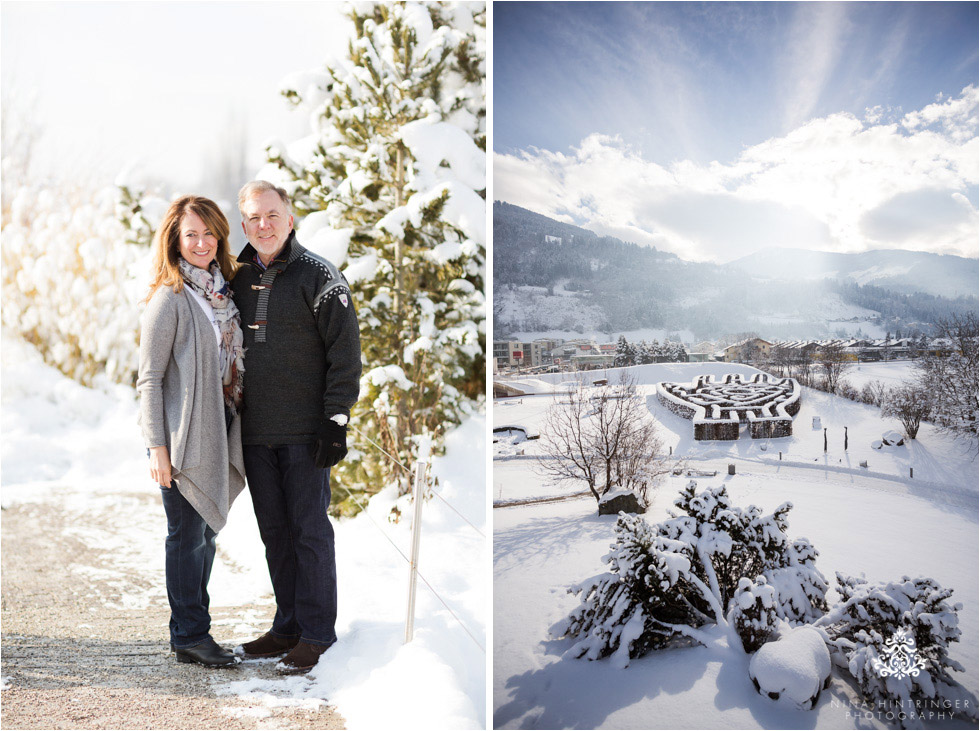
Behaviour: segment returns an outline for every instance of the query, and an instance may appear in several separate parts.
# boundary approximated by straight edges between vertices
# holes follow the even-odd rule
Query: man
[[[237,260],[243,265],[232,281],[234,300],[240,311],[246,350],[244,366],[243,448],[246,475],[276,597],[277,610],[270,632],[235,649],[244,658],[285,656],[276,668],[282,674],[303,673],[314,667],[322,653],[336,641],[337,588],[333,530],[326,513],[330,500],[329,469],[347,455],[346,428],[351,408],[358,398],[361,360],[358,326],[348,283],[333,264],[301,247],[295,235],[287,192],[267,182],[254,180],[241,189],[238,202],[248,243]]]

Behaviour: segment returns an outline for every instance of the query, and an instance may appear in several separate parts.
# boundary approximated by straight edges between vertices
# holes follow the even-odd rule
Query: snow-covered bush
[[[889,391],[882,404],[882,414],[887,417],[895,418],[901,423],[905,434],[909,439],[915,440],[922,421],[930,418],[932,404],[929,393],[923,389],[913,384],[905,384]]]
[[[916,384],[927,394],[931,413],[930,419],[941,429],[956,435],[977,437],[980,414],[978,399],[980,384],[978,338],[980,331],[977,312],[939,320],[934,324],[939,337],[932,343],[937,350],[916,362]]]
[[[421,434],[433,434],[438,449],[443,435],[484,395],[486,310],[484,289],[486,247],[485,10],[484,3],[351,3],[347,9],[355,30],[346,56],[285,80],[284,96],[310,115],[311,134],[290,144],[267,147],[268,164],[258,175],[287,189],[299,218],[300,243],[339,265],[352,285],[358,310],[365,363],[361,399],[352,416],[352,424],[406,464],[413,462]],[[405,490],[410,480],[379,451],[371,448],[352,455],[337,468],[348,485],[381,486],[396,478]]]
[[[976,699],[970,704],[956,704],[963,699],[965,691],[951,675],[951,671],[964,671],[963,667],[949,656],[949,645],[960,638],[957,613],[963,605],[948,602],[953,590],[943,588],[931,578],[903,578],[899,581],[874,583],[837,573],[838,592],[842,600],[815,624],[825,629],[829,639],[829,647],[834,663],[852,675],[869,701],[889,703],[907,709],[919,702],[934,700],[947,701],[976,711]]]
[[[116,179],[117,197],[115,211],[116,217],[122,225],[126,233],[125,238],[126,243],[138,246],[150,247],[155,233],[169,205],[166,201],[158,197],[147,195],[143,187],[128,180],[124,173]]]
[[[651,526],[638,516],[621,514],[616,524],[616,542],[605,558],[610,571],[570,588],[570,592],[580,594],[582,602],[567,618],[552,628],[552,634],[557,637],[567,636],[581,638],[568,652],[572,656],[593,660],[615,653],[620,666],[627,666],[630,658],[642,656],[652,649],[660,648],[679,638],[697,638],[694,629],[713,620],[694,606],[688,598],[703,591],[695,583],[700,581],[690,572],[690,560],[681,550],[658,534],[657,527]]]
[[[831,676],[831,659],[820,631],[810,626],[801,626],[787,630],[778,640],[766,643],[750,660],[749,674],[757,691],[773,700],[787,700],[803,710],[812,710],[819,698],[821,691],[829,687]]]
[[[876,379],[864,384],[860,393],[860,400],[864,403],[880,407],[883,405],[888,393],[888,389],[881,381]]]
[[[116,217],[117,190],[109,186],[94,193],[66,187],[59,189],[22,186],[14,194],[2,231],[3,265],[3,323],[36,346],[48,362],[79,382],[89,384],[102,371],[114,382],[134,383],[138,362],[139,300],[145,296],[150,254],[146,248],[126,245],[129,232]]]
[[[732,505],[724,485],[696,493],[696,482],[692,480],[674,503],[680,511],[661,523],[649,525],[640,517],[620,515],[616,527],[616,541],[605,558],[610,570],[569,589],[581,597],[580,605],[551,629],[553,636],[579,639],[568,653],[576,657],[600,658],[614,653],[621,664],[682,638],[700,642],[700,627],[710,624],[725,624],[742,580],[761,576],[774,590],[774,613],[791,624],[813,620],[825,611],[827,582],[814,565],[816,552],[805,539],[793,542],[786,536],[789,502],[767,516],[755,505],[744,509]]]
[[[734,599],[734,604],[730,617],[730,622],[739,636],[745,653],[753,653],[765,644],[776,629],[777,623],[775,589],[767,583],[764,576],[757,576],[754,582],[746,577],[740,578]]]

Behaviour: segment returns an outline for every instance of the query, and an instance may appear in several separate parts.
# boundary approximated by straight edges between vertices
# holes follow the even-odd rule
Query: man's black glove
[[[315,446],[315,463],[318,468],[330,468],[336,465],[347,455],[346,436],[347,429],[345,425],[340,425],[330,419],[326,419],[321,424],[318,430]]]

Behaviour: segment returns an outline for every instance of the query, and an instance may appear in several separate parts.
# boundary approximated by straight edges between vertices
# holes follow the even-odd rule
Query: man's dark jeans
[[[171,642],[178,648],[186,648],[198,644],[209,637],[210,625],[208,583],[215,555],[215,542],[216,534],[179,491],[175,483],[169,488],[161,488],[168,527],[168,535],[166,541],[166,581],[168,597],[171,608],[170,631]]]
[[[287,639],[298,639],[327,647],[336,641],[337,587],[333,529],[326,514],[330,499],[329,470],[315,467],[312,444],[291,444],[287,445],[243,445],[247,480],[277,602],[277,611],[271,630],[274,635]]]

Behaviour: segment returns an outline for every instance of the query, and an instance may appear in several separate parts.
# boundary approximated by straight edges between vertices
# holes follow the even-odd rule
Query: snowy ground
[[[842,375],[843,379],[859,390],[867,383],[878,380],[891,389],[898,386],[901,382],[915,380],[915,361],[907,360],[899,360],[895,361],[859,363],[848,365]]]
[[[967,669],[958,680],[975,695],[978,688],[978,476],[977,441],[954,440],[926,425],[910,446],[875,450],[870,443],[898,425],[881,419],[877,409],[804,388],[802,409],[795,419],[793,437],[753,442],[746,433],[736,442],[695,443],[690,422],[668,413],[648,394],[648,406],[660,425],[665,444],[694,468],[719,471],[716,477],[697,478],[699,489],[725,484],[737,505],[755,504],[769,512],[787,499],[795,505],[789,516],[790,536],[807,536],[820,553],[816,564],[833,585],[836,570],[878,581],[924,574],[955,590],[953,600],[965,604],[959,615],[962,637],[951,652]],[[799,711],[758,696],[748,676],[748,659],[724,645],[655,652],[620,670],[609,662],[562,659],[571,642],[551,640],[547,630],[579,603],[566,588],[606,569],[602,560],[613,539],[614,516],[598,517],[592,498],[501,508],[494,510],[494,727],[508,728],[859,728],[888,726],[879,719],[862,718],[851,704],[859,699],[838,673],[814,711]],[[583,486],[553,484],[533,471],[541,440],[494,444],[493,500],[497,503],[567,494]],[[753,368],[728,364],[662,364],[634,368],[647,395],[657,380],[689,381],[700,373],[755,373]],[[494,423],[542,428],[551,394],[494,401]],[[656,490],[648,519],[653,522],[665,518],[674,498],[689,478],[670,477]],[[538,393],[555,387],[561,376],[542,376],[529,385]],[[861,365],[869,371],[897,368],[898,364]],[[843,426],[848,426],[849,450],[843,450]],[[828,452],[823,452],[823,426],[828,428]],[[736,476],[727,475],[728,464],[736,465]],[[814,416],[821,417],[821,428],[812,428]]]
[[[389,539],[407,556],[410,552],[410,504],[387,489],[371,500],[367,512],[336,524],[340,602],[337,630],[340,640],[310,675],[271,681],[229,681],[226,675],[213,680],[216,693],[248,698],[257,714],[279,705],[334,705],[350,728],[484,728],[486,713],[486,609],[486,506],[484,481],[485,417],[472,417],[449,436],[447,454],[433,463],[441,497],[425,503],[419,570],[457,616],[459,622],[420,580],[418,587],[414,642],[403,645],[409,567]],[[155,580],[145,594],[125,597],[127,607],[138,608],[165,595],[162,545],[166,519],[158,501],[152,511],[121,523],[117,532],[95,531],[86,526],[85,512],[109,504],[131,513],[133,502],[126,493],[159,491],[149,478],[143,445],[136,424],[137,408],[133,389],[116,386],[86,389],[45,365],[31,346],[4,332],[2,368],[2,505],[50,500],[78,514],[76,537],[105,546],[118,546],[119,561],[141,568]],[[209,589],[213,606],[272,605],[271,588],[247,491],[234,504],[228,524],[218,537],[218,553]],[[243,612],[232,630],[237,641],[245,641],[267,629],[253,612]],[[403,517],[397,524],[389,522],[390,509],[397,504]],[[467,525],[447,502],[475,526]]]

